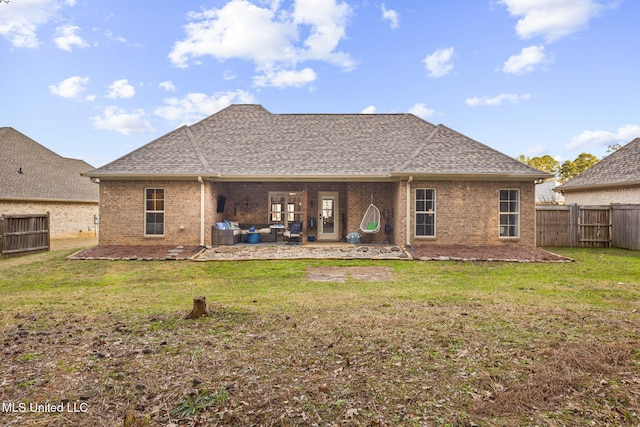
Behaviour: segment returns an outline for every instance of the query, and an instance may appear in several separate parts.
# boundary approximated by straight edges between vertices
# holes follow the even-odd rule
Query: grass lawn
[[[6,425],[164,426],[169,425],[346,425],[383,426],[640,425],[640,253],[613,249],[553,249],[557,253],[576,259],[574,263],[484,263],[373,261],[168,262],[122,261],[66,261],[67,250],[0,261],[0,322],[2,353],[0,372],[1,424]],[[394,271],[390,280],[311,281],[307,270],[317,267],[389,267]],[[197,320],[185,320],[194,296],[206,295],[211,315]]]

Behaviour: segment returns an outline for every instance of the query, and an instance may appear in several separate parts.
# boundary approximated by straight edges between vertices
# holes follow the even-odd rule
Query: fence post
[[[0,215],[0,257],[1,259],[4,251],[4,241],[3,236],[4,238],[4,216],[2,215]]]
[[[579,223],[579,210],[577,204],[569,204],[569,218],[570,238],[572,247],[578,247],[580,238],[579,235],[580,230]]]
[[[47,234],[46,232],[47,242],[47,251],[49,251],[51,250],[51,246],[50,242],[51,238],[50,221],[50,212],[48,211],[46,215],[46,226]]]

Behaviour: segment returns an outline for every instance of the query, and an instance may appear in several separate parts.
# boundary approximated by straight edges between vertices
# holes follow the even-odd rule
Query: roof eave
[[[181,180],[191,180],[201,178],[213,181],[228,182],[250,182],[254,181],[277,182],[333,182],[337,181],[344,182],[392,182],[407,179],[411,176],[415,179],[444,180],[462,180],[485,181],[491,180],[500,181],[530,181],[551,178],[552,174],[542,173],[538,174],[478,173],[473,174],[465,173],[458,174],[452,173],[432,173],[414,172],[367,174],[263,174],[228,174],[207,172],[203,173],[180,174],[130,173],[89,173],[80,174],[87,177],[108,180],[164,180],[168,179]]]
[[[610,183],[594,184],[578,185],[574,185],[566,187],[563,185],[554,188],[553,190],[560,193],[582,191],[594,190],[601,189],[605,189],[624,188],[631,187],[640,186],[640,180],[635,180],[633,181],[618,182]]]
[[[45,198],[37,198],[15,197],[0,197],[0,201],[5,202],[27,202],[50,203],[86,203],[97,204],[100,202],[97,198],[92,200],[78,199],[67,199]]]
[[[182,173],[96,173],[88,172],[86,173],[82,173],[81,176],[92,178],[108,180],[164,180],[168,179],[181,180],[187,180],[196,179],[199,177],[205,178],[218,177],[220,174],[202,173],[192,173],[188,174]]]
[[[290,174],[286,175],[274,174],[221,174],[215,177],[211,177],[211,180],[225,182],[250,182],[254,181],[271,182],[364,182],[383,182],[396,181],[397,179],[388,174]]]
[[[537,174],[519,174],[497,173],[463,173],[459,174],[453,173],[425,173],[417,172],[415,173],[403,172],[401,173],[392,173],[391,175],[402,179],[403,178],[413,177],[413,179],[430,180],[455,180],[478,181],[534,181],[552,178],[552,174],[543,173]]]

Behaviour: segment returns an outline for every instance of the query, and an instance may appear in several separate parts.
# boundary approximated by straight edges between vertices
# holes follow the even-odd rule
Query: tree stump
[[[193,308],[190,314],[189,313],[184,319],[196,319],[208,314],[206,303],[206,296],[200,296],[193,299]]]

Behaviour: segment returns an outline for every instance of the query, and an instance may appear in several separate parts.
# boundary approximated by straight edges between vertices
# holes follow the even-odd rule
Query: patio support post
[[[305,244],[304,240],[304,236],[308,237],[308,205],[307,207],[308,201],[308,186],[305,182],[303,185],[302,204],[302,221],[303,227],[301,240],[302,240],[301,244]]]

